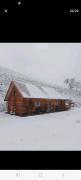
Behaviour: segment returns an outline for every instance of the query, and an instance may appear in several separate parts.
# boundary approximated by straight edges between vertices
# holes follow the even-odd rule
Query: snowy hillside
[[[2,111],[6,110],[6,105],[4,101],[4,98],[8,88],[11,81],[14,80],[24,82],[32,82],[32,84],[36,84],[37,85],[41,88],[44,87],[43,90],[46,86],[49,87],[53,87],[56,92],[60,92],[58,93],[63,96],[65,99],[65,97],[71,99],[75,102],[81,104],[81,93],[80,89],[79,91],[77,91],[73,89],[69,89],[66,87],[67,88],[63,87],[62,87],[52,84],[54,83],[48,84],[47,84],[44,82],[40,82],[33,80],[26,76],[22,74],[11,70],[6,68],[0,67],[0,111]]]
[[[21,73],[16,72],[12,70],[5,68],[4,68],[0,66],[0,111],[2,111],[6,110],[6,106],[4,100],[5,95],[9,86],[10,82],[13,80],[24,82],[32,82],[32,85],[34,83],[39,85],[44,83],[40,82],[38,82],[29,78],[25,75],[24,75]]]
[[[5,105],[4,98],[7,90],[11,81],[11,80],[16,79],[21,81],[25,81],[26,78],[22,75],[19,73],[17,73],[11,70],[1,67],[0,68],[0,111],[6,110],[5,109]]]

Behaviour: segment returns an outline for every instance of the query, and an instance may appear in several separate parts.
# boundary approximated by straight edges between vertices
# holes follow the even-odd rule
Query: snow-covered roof
[[[64,96],[60,95],[61,94],[57,92],[54,88],[50,87],[42,87],[45,92],[47,93],[48,97],[52,99],[52,98],[61,99],[66,99],[62,97]]]
[[[21,83],[17,81],[14,82],[17,87],[25,99],[27,97],[34,98],[47,98],[47,96],[35,85],[28,82],[29,83]]]
[[[24,98],[41,98],[56,99],[66,99],[66,98],[62,96],[57,92],[56,91],[55,89],[51,87],[41,86],[35,84],[29,83],[31,82],[23,83],[22,83],[18,81],[14,81],[14,83]]]

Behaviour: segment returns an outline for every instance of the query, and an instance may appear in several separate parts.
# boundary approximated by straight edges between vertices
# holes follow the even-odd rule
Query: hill
[[[43,81],[44,82],[33,80],[35,79],[31,79],[25,75],[24,75],[21,73],[16,72],[10,69],[5,68],[0,66],[0,111],[2,111],[6,110],[6,105],[4,101],[4,98],[8,88],[11,81],[14,80],[24,82],[31,82],[33,85],[33,83],[40,86],[40,87],[42,86],[46,86],[54,88],[55,90],[65,97],[65,96],[70,99],[71,99],[77,103],[77,101],[80,105],[81,103],[81,92],[80,90],[78,91],[74,89],[68,89],[67,87],[63,87],[57,86],[58,85],[51,83],[53,84],[47,84],[47,83]]]

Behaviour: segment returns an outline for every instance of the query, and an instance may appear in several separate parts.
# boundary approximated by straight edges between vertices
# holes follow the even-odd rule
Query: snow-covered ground
[[[0,150],[81,150],[81,108],[75,108],[68,111],[51,113],[49,114],[36,115],[34,116],[22,117],[6,114],[5,112],[1,112],[0,115]]]
[[[11,70],[0,67],[0,150],[81,150],[81,92],[70,89],[67,88],[54,85],[45,84],[45,82],[38,82],[34,80],[30,79],[29,79],[25,76],[19,73],[17,73]],[[39,86],[45,88],[42,86],[49,87],[53,86],[55,91],[56,89],[56,93],[60,92],[60,96],[64,96],[63,97],[67,96],[68,99],[72,99],[74,103],[75,102],[76,106],[75,108],[69,111],[53,113],[40,115],[24,117],[20,117],[11,115],[5,113],[4,110],[6,110],[6,103],[4,102],[4,98],[5,96],[11,80],[14,80],[29,83],[27,82],[31,82],[37,86]],[[36,95],[37,97],[37,93],[36,91]]]

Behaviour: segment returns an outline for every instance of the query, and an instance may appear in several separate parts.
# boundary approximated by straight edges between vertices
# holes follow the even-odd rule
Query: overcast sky
[[[65,78],[70,77],[76,77],[76,80],[80,80],[81,78],[81,43],[0,43],[0,66],[3,66],[24,74],[28,75],[28,77],[39,80],[43,80],[48,82],[61,83],[63,82]]]

